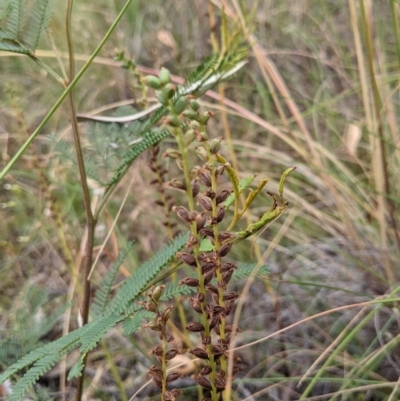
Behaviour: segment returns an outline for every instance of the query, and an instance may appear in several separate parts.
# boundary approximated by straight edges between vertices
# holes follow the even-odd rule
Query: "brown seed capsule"
[[[227,349],[223,349],[225,348],[219,345],[213,345],[212,348],[212,352],[214,356],[219,356],[223,355],[226,350]]]
[[[213,278],[215,274],[214,270],[211,270],[209,271],[205,274],[204,274],[203,278],[204,276],[204,284],[206,285],[211,282],[211,281]]]
[[[239,299],[239,295],[237,293],[233,292],[227,292],[229,293],[225,293],[223,297],[224,301],[235,301],[238,297]]]
[[[225,169],[225,165],[221,165],[219,166],[215,169],[215,173],[217,177],[221,176],[224,173]]]
[[[224,390],[226,386],[226,380],[223,378],[216,377],[215,382],[215,387],[216,387],[218,392],[220,392]]]
[[[195,257],[191,254],[184,252],[178,252],[177,255],[178,258],[182,260],[181,261],[190,266],[196,266],[196,261]]]
[[[199,347],[195,347],[195,348],[189,350],[188,352],[201,359],[209,360],[209,357],[206,351],[203,349]]]
[[[176,372],[172,372],[169,374],[168,375],[166,379],[166,382],[169,383],[174,381],[178,379],[183,376],[180,373]]]
[[[207,215],[204,213],[200,213],[202,214],[197,214],[196,218],[195,222],[196,221],[197,230],[199,233],[199,230],[203,228],[207,220]]]
[[[150,296],[156,303],[159,300],[162,295],[165,288],[165,285],[160,285],[162,286],[158,286],[153,289],[150,295]]]
[[[231,233],[226,231],[221,233],[220,233],[218,237],[219,242],[224,242],[233,238],[234,238],[234,235]]]
[[[186,185],[182,182],[180,180],[174,179],[166,183],[169,186],[173,188],[183,190],[185,191],[186,189]]]
[[[237,266],[234,264],[230,262],[228,262],[224,263],[221,267],[221,272],[223,273],[232,269],[237,269]]]
[[[207,172],[205,173],[200,173],[199,176],[202,183],[206,186],[210,188],[212,186],[211,177],[209,173]]]
[[[215,285],[209,284],[205,286],[206,290],[210,293],[212,294],[216,294],[218,297],[218,291],[217,287],[213,286]]]
[[[227,283],[228,284],[232,277],[234,272],[234,269],[231,269],[222,273],[223,280],[226,286]]]
[[[209,156],[207,150],[203,147],[205,146],[197,146],[195,149],[195,150],[197,154],[200,158],[200,159],[204,161],[208,161]]]
[[[207,190],[204,194],[206,196],[210,198],[210,199],[214,199],[216,195],[216,193],[212,190],[211,189]]]
[[[194,375],[192,376],[193,380],[194,380],[203,387],[210,390],[212,387],[210,381],[205,377],[201,375]]]
[[[200,233],[204,235],[209,237],[214,238],[214,232],[211,228],[205,227],[203,227],[200,231]]]
[[[217,223],[220,223],[223,219],[225,215],[225,206],[220,206],[217,211]]]
[[[178,283],[181,285],[186,285],[190,287],[198,287],[199,285],[199,280],[194,278],[188,277],[187,277],[183,279]]]
[[[220,316],[215,316],[213,317],[212,317],[209,325],[210,329],[212,329],[220,323]]]
[[[201,313],[203,312],[202,310],[201,303],[199,302],[193,297],[194,298],[189,298],[189,302],[192,307],[197,313]]]
[[[173,306],[171,306],[164,310],[164,311],[162,315],[162,319],[165,324],[169,319],[171,315],[172,309],[173,311]]]
[[[187,330],[194,332],[199,332],[204,331],[205,328],[204,328],[203,324],[202,324],[198,322],[190,322],[186,327]]]
[[[154,331],[162,331],[162,327],[159,323],[155,322],[150,322],[144,327],[147,327]]]
[[[201,332],[201,340],[203,345],[205,346],[211,343],[211,336],[207,335],[206,336],[204,332]]]
[[[216,203],[219,204],[225,201],[232,192],[232,190],[223,189],[217,194],[216,199]]]
[[[149,355],[151,355],[162,356],[163,352],[163,350],[161,346],[156,346],[150,351]]]
[[[207,366],[202,367],[200,370],[200,374],[205,376],[210,374],[212,372],[212,368],[211,367],[207,365]]]
[[[197,199],[197,203],[205,210],[208,211],[212,211],[212,203],[210,199],[211,198],[204,197],[200,197]]]
[[[194,199],[199,193],[200,191],[200,185],[197,179],[193,181],[192,186],[192,195]]]
[[[220,257],[222,257],[226,256],[229,252],[232,246],[232,243],[228,243],[230,242],[223,244],[221,248],[218,253]]]
[[[176,349],[172,349],[168,351],[167,351],[165,355],[165,359],[167,360],[171,360],[172,359],[177,355],[179,354],[179,351]]]
[[[185,221],[190,223],[190,222],[194,221],[196,217],[196,213],[192,212],[189,212],[185,207],[181,206],[174,206],[172,209],[173,211],[177,213],[179,217],[180,217]]]
[[[181,389],[173,389],[171,390],[165,391],[163,394],[163,400],[166,401],[176,401],[178,396],[183,392]]]
[[[229,301],[225,303],[225,312],[226,316],[229,316],[233,309],[235,304],[235,301]]]
[[[210,152],[215,155],[220,150],[221,146],[221,140],[220,138],[216,138],[212,140],[209,145],[210,147]]]

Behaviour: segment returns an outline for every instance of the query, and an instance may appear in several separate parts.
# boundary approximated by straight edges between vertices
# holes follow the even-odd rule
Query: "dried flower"
[[[177,255],[177,257],[181,259],[184,263],[190,266],[196,266],[196,261],[195,257],[191,254],[184,252],[178,252]]]
[[[200,332],[205,330],[204,325],[198,322],[190,322],[186,327],[187,330],[194,332]]]
[[[188,352],[201,359],[203,359],[208,360],[209,358],[208,354],[204,349],[197,347],[192,349],[191,350],[190,348]]]
[[[179,351],[176,349],[172,349],[168,351],[165,354],[165,358],[166,360],[170,360],[174,358],[175,356],[179,354]]]
[[[191,277],[187,277],[183,279],[178,283],[181,285],[186,285],[190,287],[198,287],[199,285],[199,280]]]
[[[197,199],[197,203],[205,210],[208,211],[212,211],[212,203],[210,199],[211,198],[205,197],[200,197]]]

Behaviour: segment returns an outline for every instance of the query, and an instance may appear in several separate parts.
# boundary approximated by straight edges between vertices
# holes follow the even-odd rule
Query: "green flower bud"
[[[183,137],[184,143],[184,145],[187,146],[191,144],[194,140],[196,136],[194,131],[193,129],[189,129],[184,135],[184,139]]]
[[[185,97],[180,97],[174,104],[174,110],[177,114],[181,114],[184,111],[187,104],[187,99],[186,101]]]
[[[202,146],[197,146],[195,150],[199,157],[204,161],[208,161],[209,156],[207,150]]]
[[[170,82],[171,81],[170,76],[170,71],[163,67],[160,72],[159,74],[159,78],[162,84],[166,84]]]
[[[163,86],[162,85],[160,81],[157,77],[150,75],[149,75],[144,78],[145,83],[154,89],[159,89]]]
[[[157,286],[157,288],[156,286],[152,292],[151,297],[154,301],[156,301],[157,302],[160,298],[162,295],[164,291],[165,286]]]
[[[198,118],[198,114],[195,112],[191,110],[186,110],[183,112],[183,116],[190,120],[196,120]]]
[[[193,98],[190,102],[190,106],[192,110],[196,112],[198,111],[200,106],[199,107],[199,103],[195,100]]]
[[[217,138],[214,138],[210,143],[210,152],[213,154],[217,154],[221,147],[221,139]]]

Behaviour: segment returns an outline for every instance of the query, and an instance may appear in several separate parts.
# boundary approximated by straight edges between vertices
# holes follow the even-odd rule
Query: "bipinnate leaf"
[[[129,307],[132,302],[143,292],[154,277],[166,266],[173,260],[177,252],[184,248],[188,239],[188,231],[178,236],[160,250],[149,260],[140,266],[130,278],[126,280],[117,294],[109,304],[105,312],[108,314],[123,313],[125,309]]]
[[[125,249],[121,251],[118,257],[114,263],[111,269],[106,274],[102,280],[96,293],[94,300],[92,304],[92,309],[94,316],[99,316],[103,314],[106,308],[109,296],[111,292],[112,286],[119,269],[125,259],[127,255],[134,245],[135,241],[130,241],[127,245]]]
[[[57,0],[37,0],[31,10],[27,25],[27,32],[23,36],[23,40],[29,47],[33,51],[36,49],[43,34],[47,28],[50,23],[54,11],[55,5]]]

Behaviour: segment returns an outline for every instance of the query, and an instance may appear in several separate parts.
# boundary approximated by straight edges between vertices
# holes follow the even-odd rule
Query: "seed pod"
[[[195,348],[189,350],[188,352],[192,354],[201,359],[209,360],[209,357],[206,351],[203,349],[199,347],[195,347]]]
[[[148,327],[152,330],[155,331],[162,331],[162,327],[159,323],[155,322],[149,322],[145,327],[147,326]]]
[[[172,148],[168,148],[164,153],[163,151],[162,157],[168,157],[174,159],[178,159],[182,158],[182,157],[181,153],[177,150]]]
[[[150,295],[151,299],[153,299],[157,304],[157,302],[160,298],[162,295],[165,288],[165,285],[160,285],[162,286],[158,286],[153,289]]]
[[[193,297],[194,298],[189,298],[189,302],[195,312],[196,311],[197,313],[201,313],[203,312],[202,310],[201,303]]]
[[[162,315],[162,319],[165,324],[169,319],[171,315],[172,309],[173,311],[173,306],[171,306],[164,310],[164,311]]]
[[[165,355],[165,359],[167,360],[171,360],[172,359],[177,355],[179,354],[179,351],[176,349],[172,349],[168,351],[167,351]]]
[[[182,96],[174,103],[174,110],[176,113],[177,114],[181,114],[184,110],[187,104],[187,102],[186,98]]]
[[[149,354],[151,355],[162,356],[163,352],[163,350],[161,346],[155,346],[150,352]]]
[[[220,356],[224,354],[225,350],[221,345],[213,345],[212,348],[212,352],[214,356]]]
[[[190,223],[195,220],[196,216],[196,213],[192,212],[189,212],[185,207],[181,206],[174,206],[172,209],[173,211],[177,213],[179,217],[180,217],[185,221],[189,223]]]
[[[220,165],[222,166],[218,166],[215,170],[215,173],[217,177],[222,175],[224,173],[225,169],[225,165]]]
[[[219,207],[217,213],[217,223],[220,223],[223,219],[225,215],[225,206],[223,205]]]
[[[209,121],[210,117],[214,115],[214,113],[210,112],[204,112],[204,113],[200,115],[198,119],[199,121],[202,125],[207,125],[208,121]]]
[[[214,231],[211,229],[207,227],[203,227],[200,231],[200,233],[208,237],[213,238],[214,238]]]
[[[206,149],[202,146],[199,146],[195,148],[197,154],[200,158],[200,159],[204,161],[208,161],[208,153]]]
[[[234,264],[230,262],[228,262],[224,263],[221,267],[221,272],[223,273],[232,269],[237,269],[237,266]]]
[[[200,173],[200,179],[203,184],[210,188],[212,186],[211,177],[209,173]]]
[[[171,81],[169,69],[168,71],[166,68],[162,67],[159,74],[159,79],[162,84],[166,84],[170,82]]]
[[[216,138],[211,141],[209,147],[210,145],[210,152],[215,155],[220,150],[221,146],[221,139],[217,138]]]
[[[218,288],[211,284],[209,284],[205,286],[206,290],[211,294],[214,294],[218,296]]]
[[[202,129],[200,128],[196,130],[196,135],[197,139],[199,142],[203,142],[208,140],[208,134],[204,131],[200,130]]]
[[[234,269],[229,269],[231,270],[226,271],[222,274],[223,280],[226,286],[227,283],[228,284],[232,277],[234,272]]]
[[[216,387],[218,392],[220,392],[224,390],[226,386],[226,380],[224,378],[216,377],[215,382],[214,381],[215,387]]]
[[[177,397],[184,391],[180,389],[171,389],[173,390],[169,390],[163,393],[163,397],[164,401],[176,401]]]
[[[196,112],[198,111],[200,107],[198,102],[196,100],[192,99],[189,104],[192,110]]]
[[[196,198],[200,191],[200,185],[197,179],[195,179],[192,183],[192,194],[193,198]]]
[[[150,75],[149,75],[144,78],[144,81],[146,84],[154,89],[159,89],[162,87],[162,83],[161,82],[157,77]]]
[[[186,190],[186,185],[184,183],[177,179],[173,179],[167,183],[167,185],[173,188],[179,189],[182,190]]]
[[[214,199],[216,197],[216,193],[212,190],[210,189],[205,192],[205,196],[209,197],[210,199]]]
[[[234,301],[239,298],[239,295],[237,293],[233,292],[227,292],[229,293],[225,293],[223,297],[224,301]]]
[[[190,322],[186,327],[187,330],[194,332],[199,332],[204,331],[205,328],[204,328],[203,324],[202,324],[198,322]]]
[[[200,197],[197,199],[197,203],[206,211],[212,211],[212,202],[210,198],[206,197]]]
[[[168,375],[166,379],[166,382],[169,383],[174,381],[180,378],[181,377],[182,377],[180,373],[178,372],[172,372],[169,374]]]
[[[203,275],[204,279],[204,284],[206,285],[210,283],[213,278],[215,274],[214,275],[214,270],[211,270],[209,271],[205,274]]]
[[[196,223],[198,233],[199,231],[199,230],[203,228],[206,222],[207,218],[206,214],[205,213],[201,213],[196,216]]]
[[[171,125],[169,126],[176,127],[180,127],[181,123],[180,119],[176,116],[171,114],[167,116],[163,119],[164,124]]]
[[[167,106],[168,104],[169,97],[167,92],[163,90],[157,90],[155,93],[155,95],[157,99],[163,106]]]
[[[183,279],[178,283],[181,285],[186,285],[190,287],[198,287],[199,285],[199,280],[191,277],[187,277]]]
[[[229,252],[232,246],[232,243],[228,243],[230,242],[223,244],[221,248],[218,253],[220,257],[222,257],[226,256]]]
[[[194,140],[196,136],[195,133],[196,132],[192,129],[189,129],[184,135],[183,142],[184,140],[184,145],[187,146],[191,144]]]
[[[231,190],[223,189],[217,195],[215,199],[216,199],[216,201],[217,205],[225,201],[229,196],[232,192]]]
[[[201,337],[201,340],[203,345],[206,346],[209,344],[211,344],[211,336],[207,335],[206,336],[204,332],[202,332],[200,333]]]
[[[208,375],[212,372],[212,368],[211,367],[207,365],[207,366],[202,367],[200,370],[200,374],[204,375]]]
[[[192,120],[196,121],[198,114],[195,112],[191,110],[186,110],[182,113],[184,117],[190,120]],[[200,125],[197,125],[197,128],[194,129],[200,129]],[[192,128],[194,128],[193,126]]]
[[[212,387],[210,381],[205,377],[201,375],[193,375],[192,378],[199,384],[206,389],[210,390]]]
[[[195,257],[191,254],[184,252],[178,252],[177,255],[177,257],[181,259],[184,263],[190,266],[196,266],[196,261]]]
[[[202,128],[200,124],[194,119],[192,119],[189,125],[190,127],[191,128],[196,131],[202,131]],[[186,116],[186,113],[183,114]]]
[[[218,239],[220,242],[224,242],[230,239],[234,238],[234,234],[233,234],[229,232],[223,232],[218,235]]]

